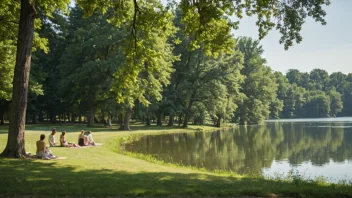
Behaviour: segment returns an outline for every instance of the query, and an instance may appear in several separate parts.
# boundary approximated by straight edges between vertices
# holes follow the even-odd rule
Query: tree
[[[305,112],[304,113],[305,117],[325,117],[329,116],[330,110],[330,99],[325,93],[325,92],[317,90],[318,91],[310,91],[306,92],[305,97],[307,100],[305,104],[304,103],[304,108]]]
[[[52,0],[40,1],[38,5],[31,4],[31,0],[21,0],[20,11],[17,45],[15,70],[14,75],[12,97],[12,105],[10,118],[9,133],[6,147],[1,155],[9,157],[21,157],[25,155],[25,144],[24,135],[27,101],[28,85],[30,68],[32,47],[34,34],[34,24],[37,13],[36,8],[42,9],[46,14],[50,14],[54,9],[65,9],[69,1],[67,0],[62,0],[56,1]]]
[[[310,78],[309,89],[312,90],[321,90],[326,92],[327,91],[330,79],[330,78],[328,74],[325,70],[319,69],[313,69],[310,73]]]
[[[335,116],[342,111],[343,107],[343,103],[341,98],[341,94],[334,89],[333,89],[329,91],[330,103],[330,114],[331,116]]]
[[[278,88],[276,94],[277,94],[277,98],[273,99],[275,100],[271,102],[270,107],[270,118],[280,118],[280,114],[283,109],[284,105],[284,101],[286,98],[287,97],[289,88],[290,88],[290,84],[288,83],[288,79],[280,72],[274,72],[274,74]]]
[[[125,59],[122,55],[122,41],[125,35],[124,31],[107,22],[106,16],[104,16],[99,13],[95,13],[91,16],[87,18],[83,18],[83,11],[76,6],[72,11],[72,18],[70,17],[71,26],[69,31],[71,32],[67,39],[69,43],[62,57],[60,66],[61,78],[61,85],[60,89],[69,104],[80,103],[87,112],[88,126],[93,126],[94,122],[95,114],[99,105],[103,103],[111,97],[114,97],[110,93],[115,73],[120,65],[124,63]]]
[[[269,117],[270,110],[270,106],[271,102],[275,101],[277,88],[277,85],[275,81],[275,77],[270,68],[265,65],[266,61],[262,56],[263,51],[262,47],[257,40],[253,40],[250,38],[244,37],[239,39],[237,47],[244,55],[244,67],[241,71],[241,74],[245,76],[245,81],[241,84],[241,88],[240,90],[245,96],[239,105],[238,111],[236,112],[236,116],[239,120],[240,124],[245,124],[247,123],[256,124],[261,122],[265,119]]]

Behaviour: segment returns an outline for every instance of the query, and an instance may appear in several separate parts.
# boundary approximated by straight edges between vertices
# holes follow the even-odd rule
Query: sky
[[[352,0],[331,0],[331,4],[325,8],[327,25],[324,26],[316,22],[312,19],[308,19],[304,25],[301,33],[303,40],[286,51],[284,50],[284,46],[279,44],[280,35],[278,31],[273,30],[261,41],[264,51],[265,49],[264,55],[267,60],[267,63],[273,70],[285,73],[290,69],[297,69],[302,72],[309,72],[316,68],[324,69],[330,74],[333,72],[352,73]],[[233,33],[236,37],[241,36],[249,36],[258,40],[258,31],[255,25],[255,18],[246,17],[240,21],[239,29],[234,31]]]

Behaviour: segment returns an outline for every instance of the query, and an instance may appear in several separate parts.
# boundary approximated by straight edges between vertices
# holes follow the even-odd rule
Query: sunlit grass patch
[[[200,167],[184,166],[180,164],[167,163],[158,159],[151,155],[144,155],[136,153],[122,152],[121,147],[125,143],[137,140],[145,135],[186,132],[194,132],[202,128],[202,130],[217,130],[209,126],[184,129],[176,127],[172,128],[163,127],[159,130],[138,125],[137,127],[132,126],[132,131],[126,132],[100,127],[92,128],[94,139],[98,142],[102,142],[103,146],[80,149],[75,149],[56,147],[50,149],[55,155],[66,156],[64,160],[16,159],[0,158],[0,196],[39,196],[50,197],[54,196],[75,197],[102,197],[106,196],[115,197],[133,196],[156,197],[207,197],[268,196],[275,195],[285,197],[349,197],[352,193],[351,183],[347,181],[336,184],[324,183],[324,180],[312,182],[302,179],[299,186],[286,178],[267,179],[259,175],[240,175],[234,172],[223,170],[210,171]],[[52,127],[60,128],[58,126],[42,125],[40,126],[28,126],[26,130],[26,149],[33,154],[35,150],[35,143],[38,139],[40,134],[49,134]],[[71,130],[67,135],[67,139],[73,141],[77,139],[80,129],[88,129],[81,125],[68,125],[61,127]],[[0,149],[4,149],[8,135],[3,132],[0,136]],[[0,127],[0,131],[6,131],[6,127]]]

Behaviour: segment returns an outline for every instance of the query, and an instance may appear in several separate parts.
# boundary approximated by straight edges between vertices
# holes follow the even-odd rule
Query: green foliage
[[[134,4],[135,9],[134,18],[127,22],[126,26],[126,30],[131,30],[132,34],[124,38],[124,54],[126,59],[119,69],[114,75],[116,79],[112,90],[117,94],[117,102],[121,103],[125,103],[130,106],[134,106],[134,101],[138,99],[142,104],[147,105],[150,103],[146,97],[146,95],[153,97],[157,100],[161,100],[161,94],[162,88],[168,84],[172,70],[172,62],[178,58],[172,54],[172,45],[167,42],[168,38],[174,34],[176,30],[172,23],[173,14],[165,9],[160,2],[156,1]]]
[[[261,57],[263,51],[262,46],[259,45],[259,41],[255,41],[250,38],[239,38],[237,47],[244,55],[244,67],[241,71],[242,75],[247,76],[241,86],[240,90],[245,96],[239,105],[238,113],[236,111],[236,116],[240,121],[241,124],[247,124],[245,123],[256,124],[261,122],[265,119],[269,117],[270,109],[270,104],[274,101],[276,97],[277,85],[275,81],[275,77],[270,68],[265,65],[266,61],[265,59]],[[278,106],[274,108],[280,109],[280,107]],[[276,104],[279,105],[279,102]]]
[[[15,47],[8,41],[0,41],[0,93],[0,101],[1,99],[10,100],[11,98],[12,88],[13,74],[15,59]]]
[[[62,56],[61,60],[60,71],[61,83],[60,90],[63,98],[65,98],[65,102],[70,106],[75,105],[79,112],[89,111],[90,124],[93,124],[94,116],[98,106],[105,106],[105,103],[110,101],[115,96],[110,92],[114,79],[114,74],[120,66],[124,63],[125,59],[122,55],[122,50],[121,46],[125,35],[124,31],[107,22],[107,18],[99,13],[95,13],[91,16],[86,18],[82,18],[83,12],[80,8],[76,7],[71,10],[69,33],[67,39],[69,43]]]
[[[17,2],[13,2],[9,0],[5,0],[0,2],[0,24],[1,22],[0,31],[0,90],[0,99],[10,100],[12,96],[12,84],[14,67],[15,63],[16,47],[16,41],[17,31],[18,25],[17,24],[19,13],[19,8],[20,4]]]
[[[335,116],[342,111],[343,107],[343,103],[341,98],[341,94],[334,89],[333,89],[329,91],[330,103],[330,114],[333,116]]]

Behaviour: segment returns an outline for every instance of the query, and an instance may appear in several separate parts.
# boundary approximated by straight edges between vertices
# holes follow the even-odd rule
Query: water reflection
[[[287,171],[293,167],[304,167],[308,164],[306,174],[314,173],[313,169],[317,169],[331,165],[327,170],[334,171],[331,167],[334,165],[339,164],[337,172],[341,172],[342,176],[347,174],[352,163],[352,123],[306,123],[269,123],[259,126],[240,126],[227,131],[220,131],[209,133],[198,132],[194,133],[174,134],[154,136],[146,136],[139,141],[125,146],[126,150],[141,153],[153,155],[158,158],[170,162],[180,163],[186,165],[201,167],[211,170],[220,169],[230,170],[240,173],[254,174],[279,172],[282,170]],[[335,174],[334,172],[324,175],[329,177]],[[308,172],[308,168],[313,170]]]

